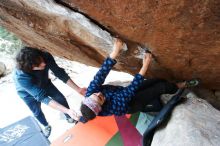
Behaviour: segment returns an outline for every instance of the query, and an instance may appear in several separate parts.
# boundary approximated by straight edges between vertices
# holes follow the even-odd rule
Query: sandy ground
[[[0,105],[0,113],[1,117],[0,124],[0,129],[23,118],[32,115],[28,108],[18,96],[16,92],[15,88],[10,71],[15,66],[11,58],[4,57],[0,57],[0,61],[5,63],[7,67],[7,76],[0,78],[0,96],[1,100]],[[88,66],[75,62],[56,58],[58,65],[63,67],[78,86],[83,87],[87,87],[98,69],[93,67]],[[70,128],[74,127],[74,124],[70,124],[66,122],[64,115],[60,112],[53,109],[43,104],[42,103],[42,108],[48,121],[52,127],[52,132],[49,138],[51,142],[57,138]],[[80,104],[81,100],[81,97],[79,97],[77,92],[76,92],[61,81],[50,74],[52,81],[55,85],[66,97],[71,108],[76,110],[79,109]],[[130,75],[122,72],[111,71],[111,72],[107,78],[105,83],[112,82],[128,82],[134,78]]]

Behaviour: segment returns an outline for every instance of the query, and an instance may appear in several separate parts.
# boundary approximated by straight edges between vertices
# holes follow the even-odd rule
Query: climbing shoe
[[[47,127],[46,125],[43,131],[43,133],[47,139],[50,135],[51,133],[51,126],[49,124]]]
[[[186,88],[194,87],[199,85],[200,81],[197,79],[192,79],[187,81],[186,82]]]

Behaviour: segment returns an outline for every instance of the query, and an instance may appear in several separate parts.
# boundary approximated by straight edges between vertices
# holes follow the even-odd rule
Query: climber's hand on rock
[[[152,54],[148,53],[145,53],[143,59],[143,64],[141,70],[139,72],[140,75],[144,76],[148,69],[148,67],[152,58]]]
[[[120,39],[116,38],[116,40],[115,40],[112,53],[110,54],[110,58],[115,59],[123,48],[123,43]]]
[[[152,54],[150,53],[145,53],[143,59],[143,65],[144,67],[148,67],[150,63],[152,58]]]

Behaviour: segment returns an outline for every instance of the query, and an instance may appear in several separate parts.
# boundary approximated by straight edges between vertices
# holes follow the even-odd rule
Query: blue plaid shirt
[[[105,102],[102,107],[102,111],[99,114],[99,116],[103,116],[116,115],[118,116],[126,114],[128,110],[129,103],[139,87],[142,83],[144,79],[143,75],[137,74],[136,74],[132,82],[127,87],[108,85],[101,85],[104,83],[105,79],[114,65],[116,64],[116,60],[112,60],[109,56],[104,62],[92,81],[90,83],[89,87],[87,88],[86,97],[88,97],[92,94],[94,93],[101,92],[105,97]]]

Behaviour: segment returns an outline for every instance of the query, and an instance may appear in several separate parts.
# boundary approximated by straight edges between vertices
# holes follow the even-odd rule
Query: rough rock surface
[[[170,119],[167,125],[166,125],[162,128],[159,129],[155,134],[152,142],[152,146],[219,146],[220,138],[220,111],[219,111],[214,108],[204,100],[202,99],[197,98],[193,93],[191,93],[186,96],[188,97],[186,102],[177,106],[173,111]]]
[[[6,65],[5,67],[4,63],[0,62],[0,77],[4,74],[6,70]]]
[[[152,76],[166,78],[172,80],[188,79],[194,77],[201,78],[204,87],[211,89],[220,89],[220,0],[199,1],[201,2],[182,0],[178,1],[174,0],[163,0],[159,1],[141,0],[137,0],[133,1],[127,0],[122,1],[118,0],[85,0],[81,1],[75,0],[57,0],[53,1],[49,0],[0,0],[0,24],[16,34],[26,43],[31,46],[48,50],[53,53],[66,58],[94,66],[98,66],[111,50],[113,40],[110,34],[117,34],[127,43],[128,48],[119,59],[116,69],[132,73],[136,73],[142,64],[140,58],[143,51],[138,45],[150,48],[156,58],[151,65],[148,76]]]
[[[217,93],[220,91],[215,91],[202,88],[195,88],[193,89],[192,89],[195,94],[199,97],[207,101],[208,102],[214,107],[219,110],[220,110],[220,95],[219,97]]]

